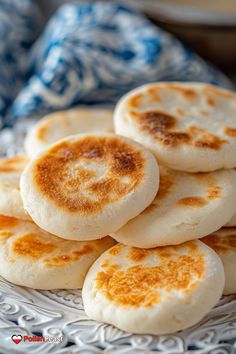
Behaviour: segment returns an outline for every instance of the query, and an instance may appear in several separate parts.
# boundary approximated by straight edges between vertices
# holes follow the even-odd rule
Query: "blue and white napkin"
[[[52,111],[59,110],[82,104],[114,104],[121,95],[133,88],[145,83],[164,80],[179,81],[197,81],[208,82],[230,88],[231,84],[226,77],[187,48],[178,40],[154,25],[137,11],[118,3],[112,2],[91,2],[80,4],[67,4],[60,7],[52,17],[36,41],[36,37],[41,27],[40,11],[36,0],[0,0],[0,125],[12,125],[17,120],[24,117],[41,116]]]

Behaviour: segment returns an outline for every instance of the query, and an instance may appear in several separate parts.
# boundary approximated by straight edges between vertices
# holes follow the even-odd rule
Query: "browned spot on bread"
[[[160,258],[170,258],[172,256],[173,252],[172,251],[174,250],[170,249],[172,250],[168,250],[168,248],[163,246],[164,247],[159,247],[155,249],[155,251],[156,255]]]
[[[181,85],[173,83],[169,83],[165,85],[166,90],[167,89],[174,90],[176,91],[185,97],[185,99],[193,101],[191,100],[193,100],[197,98],[197,94],[193,89],[185,87]]]
[[[115,133],[114,129],[110,128],[111,129],[107,129],[106,132],[109,133],[113,133],[114,134]]]
[[[162,258],[160,257],[168,258],[179,253],[184,246],[191,254],[198,251],[198,247],[196,243],[191,241],[188,241],[178,245],[164,246],[155,248],[154,250],[158,257]],[[148,250],[151,251],[152,251],[152,249]]]
[[[168,132],[160,131],[156,136],[163,144],[168,146],[175,147],[182,144],[187,144],[190,142],[191,138],[189,134],[188,133],[180,132]]]
[[[122,195],[126,194],[126,191],[128,194],[129,188],[128,184],[125,184],[117,180],[111,179],[103,179],[101,180],[90,184],[90,186],[86,188],[89,191],[95,194],[101,198],[106,198],[106,195],[109,193],[113,194],[114,189],[116,194]]]
[[[168,293],[177,290],[184,292],[188,292],[195,287],[203,276],[205,271],[205,262],[202,253],[197,249],[189,255],[184,255],[178,254],[170,258],[166,258],[162,257],[159,261],[156,266],[151,267],[143,264],[136,265],[123,270],[117,270],[115,271],[107,269],[97,274],[96,283],[97,289],[102,292],[105,297],[110,301],[122,306],[133,307],[150,307],[161,302],[162,298],[160,289]],[[151,255],[156,249],[144,251]]]
[[[157,199],[159,200],[164,199],[170,194],[171,188],[172,188],[174,184],[174,180],[172,174],[170,173],[166,173],[162,170],[160,170],[164,172],[162,172],[160,178],[160,182],[159,189],[157,195]]]
[[[101,265],[101,268],[107,268],[106,271],[110,273],[114,273],[113,272],[118,270],[119,268],[120,270],[120,266],[117,264],[111,264],[107,258]]]
[[[184,206],[198,208],[198,207],[202,207],[208,204],[208,203],[205,199],[201,197],[192,196],[190,197],[183,198],[177,201],[178,204]]]
[[[227,143],[227,141],[222,139],[211,133],[206,133],[202,134],[201,138],[197,140],[194,142],[194,146],[202,148],[207,148],[215,150],[219,150],[222,146],[223,144]]]
[[[173,147],[184,143],[190,143],[191,137],[187,132],[175,131],[171,131],[176,127],[177,121],[175,117],[165,113],[161,111],[150,111],[140,114],[135,112],[131,112],[131,114],[138,123],[141,130],[164,144],[164,145],[173,146]]]
[[[202,135],[202,133],[205,133],[205,130],[202,128],[192,125],[188,127],[186,131],[193,137],[191,138],[194,138],[200,135]]]
[[[4,159],[0,160],[0,173],[11,173],[22,172],[26,165],[28,161],[28,158],[24,156],[16,156],[16,157]]]
[[[18,255],[32,258],[37,259],[41,258],[44,255],[52,252],[56,247],[56,246],[49,242],[46,243],[41,241],[36,235],[32,233],[28,233],[19,238],[14,242],[13,247],[13,251]]]
[[[40,126],[37,131],[37,137],[39,140],[44,141],[45,139],[45,137],[48,131],[48,124],[46,124],[46,122]]]
[[[190,126],[184,131],[178,131],[174,130],[176,126],[177,122],[176,118],[161,112],[153,111],[140,114],[135,112],[131,112],[131,114],[138,123],[140,129],[147,134],[152,136],[152,138],[157,140],[163,144],[167,146],[174,147],[181,145],[190,145],[201,148],[206,148],[210,149],[219,150],[227,141],[222,139],[215,135],[211,133],[207,132],[202,128],[194,126]]]
[[[197,95],[194,90],[188,89],[184,89],[184,90],[182,89],[181,91],[184,96],[188,99],[192,100],[196,98],[197,96]]]
[[[196,243],[197,242],[188,241],[184,243],[184,244],[187,249],[189,249],[190,253],[192,252],[196,252],[198,251],[198,247]],[[179,246],[181,249],[181,245],[176,245]]]
[[[94,177],[95,177],[95,171],[89,170],[90,169],[85,169],[81,167],[75,167],[75,175],[78,176],[73,178],[66,170],[63,175],[63,176],[66,180],[65,184],[64,185],[65,190],[69,190],[70,191],[74,190],[76,191],[78,187],[78,185],[81,185],[81,183],[84,183],[90,180]]]
[[[0,230],[6,229],[8,228],[10,229],[16,227],[19,222],[19,220],[15,218],[6,216],[0,215]]]
[[[197,110],[200,115],[204,116],[208,116],[210,114],[208,112],[200,109]]]
[[[186,114],[184,110],[179,107],[176,108],[176,113],[180,116],[185,116]]]
[[[159,102],[160,104],[161,100],[157,87],[155,85],[151,85],[151,87],[150,85],[147,91],[147,95],[149,95],[151,99],[151,101],[155,102]]]
[[[226,253],[230,251],[236,251],[236,234],[228,235],[224,237],[222,237],[216,234],[211,234],[213,235],[209,235],[201,239],[201,241],[202,241],[210,247],[214,249],[216,252],[221,253]]]
[[[193,176],[206,188],[208,199],[211,200],[219,198],[222,196],[222,188],[218,185],[216,180],[211,174],[207,173],[203,173],[199,172],[200,173],[194,173]]]
[[[170,171],[166,172],[166,170],[161,167],[160,168],[160,180],[159,189],[155,199],[154,199],[153,203],[148,206],[143,212],[144,213],[149,213],[159,207],[158,202],[158,201],[162,200],[166,198],[170,195],[171,191],[172,186],[173,188],[174,183],[174,179],[171,172]]]
[[[114,246],[109,250],[109,254],[113,256],[115,256],[119,255],[122,250],[123,250],[125,246],[122,244],[118,244]]]
[[[76,250],[72,253],[76,256],[77,260],[78,259],[82,256],[92,252],[93,249],[91,245],[85,245],[82,249]]]
[[[209,96],[216,96],[224,98],[232,99],[236,99],[236,94],[231,91],[228,91],[215,86],[213,86],[207,85],[204,91],[205,91],[205,94],[209,94]]]
[[[139,118],[141,123],[145,126],[148,125],[150,129],[152,132],[157,131],[164,129],[170,129],[175,127],[177,122],[175,117],[165,113],[166,112],[158,111],[151,111],[140,114]]]
[[[215,106],[215,102],[213,98],[209,96],[206,98],[206,101],[207,105],[211,106]]]
[[[236,128],[232,127],[225,127],[224,132],[225,135],[232,137],[236,137]]]
[[[176,118],[164,112],[160,111],[151,111],[139,114],[136,112],[131,112],[131,114],[138,123],[141,130],[150,135],[155,139],[168,146],[175,147],[182,144],[187,144],[192,145],[196,147],[213,149],[215,150],[219,150],[223,144],[227,143],[227,141],[222,139],[215,135],[211,133],[207,132],[202,128],[194,126],[191,126],[184,131],[175,131],[177,120]]]
[[[137,93],[135,94],[129,99],[128,104],[130,108],[137,108],[141,102],[141,100],[146,98],[147,96],[149,100],[149,102],[161,102],[161,99],[159,94],[158,89],[155,85],[150,85],[145,95],[141,93]]]
[[[116,137],[105,137],[87,136],[73,142],[63,141],[52,148],[46,153],[35,163],[34,168],[35,184],[38,189],[61,208],[64,208],[72,212],[77,212],[81,214],[87,214],[96,213],[103,209],[106,205],[111,204],[122,198],[129,193],[136,189],[142,180],[144,174],[145,160],[141,150],[132,146]],[[106,173],[102,176],[96,178],[96,172],[91,171],[90,164],[91,161],[100,165],[106,169]],[[128,184],[122,181],[123,176],[128,178]],[[83,167],[78,166],[79,163],[83,163]],[[89,192],[85,195],[83,189]],[[89,193],[93,194],[90,199]]]
[[[187,109],[183,110],[175,105],[176,117],[168,113],[169,111],[163,112],[163,110],[159,109],[142,112],[152,101],[151,94],[145,91],[146,97],[143,93],[143,101],[137,102],[137,106],[130,108],[128,112],[130,118],[140,131],[142,133],[162,144],[167,147],[174,148],[185,145],[191,146],[194,148],[200,148],[215,150],[220,150],[224,144],[228,144],[228,141],[200,127],[193,127],[178,129],[178,121],[180,124],[182,120],[191,119],[191,118]],[[210,107],[216,104],[218,98],[217,96],[236,98],[236,95],[226,91],[206,85],[202,87],[200,86],[195,88],[187,87],[181,84],[175,83],[167,83],[163,84],[156,84],[152,85],[152,90],[156,91],[160,96],[163,91],[176,97],[178,92],[182,97],[180,99],[187,101],[188,105],[194,104],[200,117],[208,116]],[[201,94],[207,103],[206,109],[201,109],[197,107],[197,103],[190,101],[201,100]],[[171,92],[172,89],[176,92]],[[232,130],[232,136],[234,133]]]
[[[129,104],[131,108],[137,108],[140,102],[143,97],[143,95],[141,94],[137,94],[133,96],[129,99]]]
[[[215,180],[210,174],[202,172],[198,172],[191,175],[203,183],[214,184],[215,182]]]
[[[219,231],[223,230],[222,231],[226,230],[228,234],[230,233],[234,234],[235,233],[236,235],[236,227],[232,226],[233,227],[224,227],[226,228],[222,227]]]
[[[216,185],[214,186],[215,185],[211,186],[208,189],[208,199],[212,200],[215,199],[220,198],[221,196],[222,188],[219,186]]]
[[[13,233],[9,231],[0,231],[0,237],[8,238],[9,237],[13,236]]]
[[[106,268],[110,266],[110,262],[109,259],[106,259],[101,265],[102,268]]]
[[[155,210],[159,207],[158,204],[153,202],[152,204],[151,204],[142,212],[143,214],[150,213]]]
[[[127,257],[129,259],[133,262],[139,262],[144,260],[149,254],[150,253],[148,249],[144,249],[133,247],[131,247],[128,252]]]
[[[58,255],[52,258],[44,259],[44,263],[46,263],[48,267],[61,267],[65,266],[69,263],[75,262],[80,260],[81,258],[82,257],[87,255],[91,253],[93,249],[94,248],[90,245],[85,245],[80,249],[76,250],[72,252],[69,253],[71,254]]]

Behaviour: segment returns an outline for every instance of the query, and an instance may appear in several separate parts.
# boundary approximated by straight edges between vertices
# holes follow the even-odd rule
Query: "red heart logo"
[[[21,335],[12,335],[12,337],[11,337],[13,342],[16,344],[19,344],[22,340],[23,339]]]

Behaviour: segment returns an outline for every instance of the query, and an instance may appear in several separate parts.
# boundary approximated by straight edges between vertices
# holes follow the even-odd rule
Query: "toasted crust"
[[[225,295],[232,294],[236,294],[236,277],[235,272],[236,260],[235,262],[236,256],[236,227],[229,227],[225,228],[222,228],[214,233],[203,238],[200,240],[203,242],[214,250],[218,254],[221,259],[223,263],[225,274],[225,284],[224,293]]]
[[[236,103],[236,94],[207,84],[187,83],[157,83],[146,85],[127,94],[118,104],[115,111],[115,126],[116,132],[132,138],[149,147],[159,160],[169,167],[179,170],[194,172],[216,170],[224,167],[231,168],[236,166],[236,158],[234,152],[236,145],[236,115],[235,111]]]
[[[177,246],[147,250],[135,248],[129,248],[125,257],[129,261],[130,266],[124,270],[121,264],[113,264],[112,259],[117,256],[116,249],[120,250],[120,245],[114,246],[106,259],[101,265],[101,270],[97,275],[95,280],[97,290],[102,292],[107,299],[120,306],[139,308],[140,306],[147,307],[151,307],[162,302],[167,293],[174,291],[180,291],[185,294],[194,289],[205,275],[205,263],[203,255],[198,248],[197,244],[189,242],[184,246]],[[157,265],[151,267],[140,263],[147,261],[152,257],[157,257]],[[180,252],[184,247],[192,253],[188,256]]]
[[[76,288],[82,286],[84,277],[88,269],[94,260],[105,250],[114,245],[114,241],[110,237],[106,237],[100,240],[84,242],[80,242],[64,240],[44,231],[32,222],[23,221],[15,218],[0,216],[0,253],[1,267],[0,274],[7,279],[17,284],[41,289],[66,288]]]
[[[214,233],[203,238],[201,240],[205,243],[210,247],[214,249],[218,254],[223,254],[231,251],[236,252],[236,228],[223,228],[219,230],[214,232]]]
[[[144,177],[145,163],[145,159],[140,150],[115,137],[106,137],[102,138],[94,136],[88,136],[74,142],[64,141],[52,148],[38,160],[34,167],[34,183],[42,194],[51,200],[59,207],[72,212],[76,212],[82,215],[97,213],[109,204],[120,200],[130,193],[137,189]],[[92,163],[104,166],[107,171],[102,178],[96,179],[96,169],[85,168]],[[127,182],[122,182],[123,179],[127,179]],[[78,163],[78,167],[73,165]],[[84,196],[86,190],[87,197]]]
[[[215,253],[199,241],[192,241],[176,246],[161,247],[147,250],[129,247],[119,244],[104,253],[91,267],[86,277],[82,292],[85,311],[90,318],[112,324],[123,330],[135,333],[143,333],[158,334],[171,333],[188,327],[199,321],[218,300],[222,293],[224,285],[224,277],[223,268],[220,260]]]
[[[154,199],[159,183],[159,174],[157,165],[153,156],[139,145],[126,138],[110,134],[106,135],[82,135],[67,137],[46,150],[29,164],[21,180],[21,191],[25,207],[35,222],[48,231],[65,238],[69,237],[80,240],[85,239],[95,239],[105,235],[118,228],[140,212]],[[49,214],[54,221],[48,219]],[[41,207],[37,208],[39,203]]]
[[[15,173],[20,173],[23,171],[29,160],[26,156],[16,156],[14,157],[0,159],[0,177],[6,174]]]

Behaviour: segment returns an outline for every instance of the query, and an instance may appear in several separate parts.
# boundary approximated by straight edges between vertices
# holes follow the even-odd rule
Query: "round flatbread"
[[[216,253],[200,241],[191,241],[178,246],[161,247],[148,250],[133,248],[119,244],[104,253],[92,266],[87,274],[82,291],[83,300],[85,311],[90,318],[99,321],[112,324],[121,329],[134,333],[161,334],[170,333],[184,329],[198,322],[217,302],[221,296],[224,286],[224,273],[222,263]]]
[[[44,231],[32,222],[23,221],[18,219],[2,216],[0,216],[0,275],[12,283],[37,289],[51,289],[64,288],[73,289],[82,287],[85,275],[93,262],[106,250],[114,245],[115,241],[108,236],[100,240],[79,242],[62,239]]]
[[[224,170],[206,173],[197,173],[193,174],[171,170],[160,165],[160,184],[158,192],[153,202],[143,212],[133,219],[112,235],[117,241],[131,246],[145,248],[177,244],[202,237],[209,234],[223,226],[231,217],[235,210],[236,188],[236,170]]]
[[[210,247],[218,254],[222,261],[224,267],[225,275],[225,282],[224,295],[236,294],[236,274],[235,270],[236,266],[236,228],[223,228],[215,232],[214,233],[203,238],[201,240]]]
[[[113,133],[114,129],[113,124],[113,112],[109,110],[95,109],[74,109],[72,110],[56,112],[46,116],[37,123],[28,134],[25,140],[25,150],[28,156],[33,157],[50,145],[61,139],[74,134],[83,133]]]
[[[150,204],[156,195],[159,184],[159,172],[156,160],[151,153],[140,145],[128,139],[111,134],[105,135],[81,135],[72,136],[60,141],[43,152],[30,162],[21,177],[21,190],[24,206],[34,221],[42,228],[60,237],[78,240],[96,239],[116,231],[132,218],[136,216]]]
[[[197,83],[177,83],[156,83],[143,86],[129,93],[118,102],[114,115],[115,129],[117,133],[134,139],[150,149],[158,159],[159,162],[173,169],[190,172],[211,171],[223,168],[231,168],[236,167],[236,93],[207,84]]]
[[[30,220],[31,219],[27,212],[25,211],[20,193],[19,180],[20,182],[20,176],[26,166],[28,162],[28,158],[25,156],[15,156],[15,157],[0,159],[0,214],[11,216],[26,220]]]

